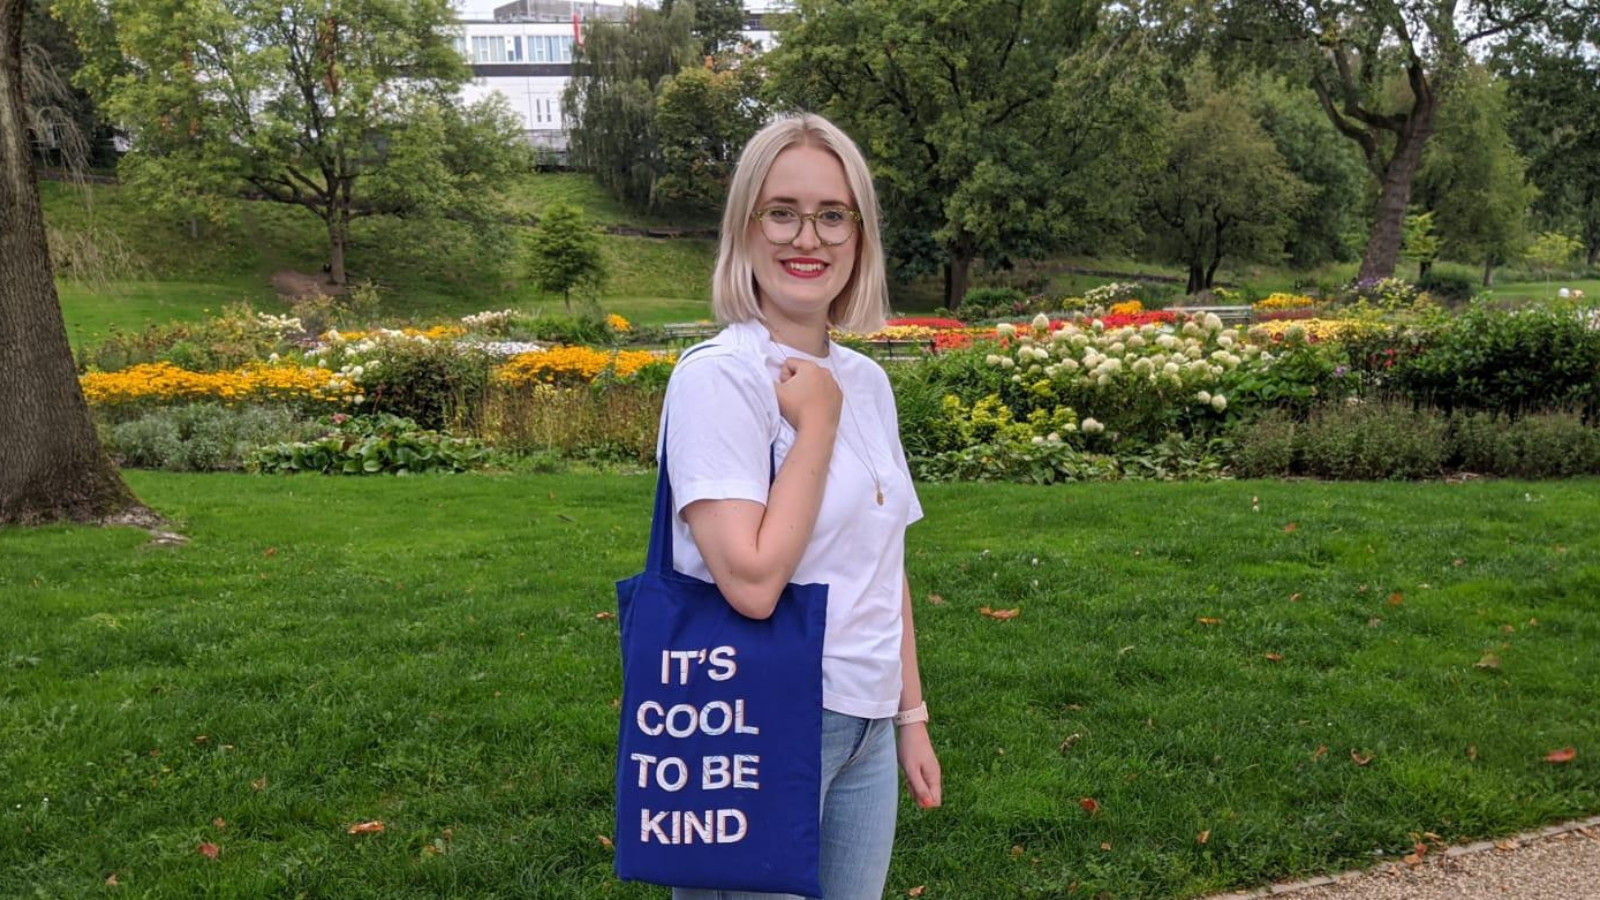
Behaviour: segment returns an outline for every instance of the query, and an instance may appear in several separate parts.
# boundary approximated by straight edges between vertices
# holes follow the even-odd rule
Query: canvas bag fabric
[[[617,761],[615,869],[619,878],[687,888],[821,895],[818,872],[822,710],[822,659],[828,587],[820,584],[787,584],[769,619],[752,620],[735,611],[714,584],[674,571],[672,559],[672,492],[663,440],[646,571],[617,583],[624,684]]]

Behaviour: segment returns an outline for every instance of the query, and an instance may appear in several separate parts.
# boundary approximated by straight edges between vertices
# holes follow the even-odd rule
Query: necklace
[[[870,454],[866,452],[867,444],[848,397],[845,397],[842,404],[863,449],[858,449],[844,434],[840,434],[842,442],[870,473],[874,484],[876,505],[884,506],[885,497],[880,476],[876,467],[870,458]],[[783,345],[779,344],[768,329],[769,341],[786,360],[790,358]]]

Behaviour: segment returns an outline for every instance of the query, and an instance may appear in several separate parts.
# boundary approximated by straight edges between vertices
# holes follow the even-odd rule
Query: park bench
[[[684,346],[691,345],[716,336],[722,330],[719,326],[708,323],[672,323],[663,326],[666,342],[671,346]]]
[[[1247,325],[1251,323],[1253,316],[1252,307],[1247,305],[1233,305],[1229,306],[1200,306],[1174,307],[1170,308],[1171,312],[1202,316],[1208,313],[1216,314],[1224,325]]]
[[[931,338],[888,338],[865,341],[860,345],[862,352],[882,362],[916,361],[923,358],[934,351],[936,342]]]

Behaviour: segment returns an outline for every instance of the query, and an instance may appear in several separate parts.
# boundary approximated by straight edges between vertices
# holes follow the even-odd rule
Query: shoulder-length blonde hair
[[[739,322],[762,318],[750,258],[748,226],[764,183],[779,153],[795,145],[819,146],[831,152],[839,159],[861,218],[855,265],[850,279],[829,308],[829,321],[835,327],[848,332],[871,333],[882,328],[888,313],[887,286],[876,196],[867,163],[856,144],[840,128],[821,116],[807,113],[779,117],[756,133],[744,147],[729,187],[712,287],[712,312],[720,322]]]

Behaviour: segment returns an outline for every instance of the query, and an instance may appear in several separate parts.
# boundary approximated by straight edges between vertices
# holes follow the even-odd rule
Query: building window
[[[509,60],[515,62],[521,62],[523,59],[523,45],[521,36],[516,36],[508,39],[510,45]]]
[[[547,51],[547,38],[541,37],[534,37],[529,39],[532,46],[531,62],[546,62],[548,58]]]
[[[457,35],[452,38],[452,45],[458,54],[463,57],[467,57],[467,45],[465,36]]]
[[[571,37],[562,37],[556,39],[560,52],[560,61],[570,63],[572,59],[573,41]]]
[[[473,52],[473,60],[478,63],[497,62],[506,62],[507,40],[500,36],[485,37],[476,35],[472,38]]]

